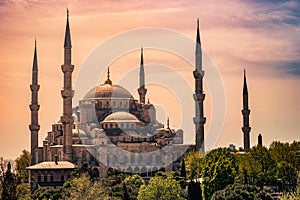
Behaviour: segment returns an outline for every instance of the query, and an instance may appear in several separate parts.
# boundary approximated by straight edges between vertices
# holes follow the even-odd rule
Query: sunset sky
[[[291,142],[300,139],[300,17],[300,1],[257,1],[243,0],[221,1],[217,0],[207,1],[202,0],[154,1],[129,0],[71,1],[33,0],[0,0],[0,66],[1,70],[0,85],[2,96],[0,100],[1,110],[0,114],[1,124],[0,157],[15,158],[25,149],[30,150],[30,132],[28,126],[30,122],[30,88],[34,42],[37,38],[40,89],[39,96],[40,111],[39,119],[41,127],[39,138],[40,144],[51,129],[51,124],[58,121],[62,112],[62,99],[60,93],[63,84],[62,74],[60,66],[63,62],[63,45],[66,17],[66,7],[70,9],[70,23],[72,39],[74,72],[73,76],[74,88],[81,68],[88,57],[99,45],[121,33],[135,29],[145,29],[151,27],[177,32],[193,41],[195,40],[197,18],[200,18],[201,38],[202,46],[220,74],[226,97],[226,115],[224,125],[213,147],[234,144],[238,147],[242,146],[242,97],[243,69],[247,69],[247,76],[250,106],[251,145],[257,144],[257,137],[260,132],[263,136],[263,143],[267,146],[273,141]],[[185,119],[191,119],[190,130],[185,130],[185,143],[194,143],[194,136],[192,120],[194,109],[193,103],[189,108],[182,107],[181,101],[185,101],[171,89],[184,87],[174,80],[170,80],[169,85],[149,84],[147,95],[152,103],[157,104],[158,118],[163,124],[168,116],[172,128],[182,128],[181,121]],[[145,46],[145,59],[146,81],[155,80],[155,76],[168,77],[168,69],[175,71],[186,81],[190,88],[187,92],[191,91],[189,98],[192,98],[193,80],[191,63],[168,51],[155,49]],[[123,85],[129,82],[138,86],[138,76],[133,81],[129,72],[137,76],[139,63],[139,48],[131,51],[111,61],[110,65],[112,82]],[[208,122],[205,127],[206,133],[212,121],[211,114],[216,105],[212,105],[211,86],[206,82],[205,92],[207,96],[205,103],[205,113]],[[100,75],[99,82],[103,83],[106,66],[99,66]],[[182,109],[191,110],[191,116],[182,116]],[[111,46],[112,51],[119,49],[123,44]],[[98,58],[105,58],[112,52],[105,52]],[[143,44],[143,35],[136,35],[137,39]],[[130,90],[137,99],[139,94],[134,90]],[[207,72],[204,79],[212,78]],[[73,105],[78,105],[78,101],[74,100]],[[202,68],[206,69],[205,60]],[[192,57],[195,49],[191,49]],[[175,45],[180,42],[174,41]]]

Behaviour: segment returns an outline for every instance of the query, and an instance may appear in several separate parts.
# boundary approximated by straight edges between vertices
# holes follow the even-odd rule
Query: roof
[[[114,98],[129,99],[133,99],[133,98],[129,91],[122,87],[118,85],[105,84],[101,84],[92,89],[86,94],[84,98],[85,100],[89,99],[102,98]]]
[[[133,122],[131,123],[139,122],[139,121],[136,116],[133,115],[133,114],[126,112],[122,112],[123,111],[119,112],[115,112],[107,116],[103,121],[104,122]]]
[[[30,170],[39,169],[74,169],[75,167],[76,166],[72,163],[67,161],[58,161],[56,165],[56,163],[52,161],[53,162],[46,162],[38,163],[38,164],[27,167],[26,169]]]

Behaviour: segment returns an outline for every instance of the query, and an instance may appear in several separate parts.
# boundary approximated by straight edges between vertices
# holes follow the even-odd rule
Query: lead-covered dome
[[[106,117],[103,121],[104,122],[139,122],[139,119],[138,121],[137,117],[130,113],[126,112],[115,112],[111,114]]]
[[[86,99],[103,98],[118,98],[127,99],[131,99],[133,98],[129,91],[128,91],[124,88],[118,85],[113,85],[108,83],[104,83],[104,84],[99,85],[94,88],[87,93],[84,98],[86,101]]]

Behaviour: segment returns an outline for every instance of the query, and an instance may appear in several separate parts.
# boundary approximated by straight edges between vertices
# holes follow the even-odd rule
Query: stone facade
[[[155,106],[149,102],[145,101],[147,91],[145,81],[143,50],[141,50],[140,77],[140,85],[138,92],[140,96],[139,100],[134,99],[132,95],[126,89],[119,85],[114,84],[110,77],[109,69],[108,68],[107,79],[104,83],[92,88],[79,103],[76,107],[72,107],[72,100],[74,92],[72,89],[72,73],[74,69],[71,57],[71,38],[69,22],[69,14],[67,14],[67,20],[64,45],[64,63],[61,67],[63,74],[63,87],[61,94],[63,101],[63,113],[59,121],[53,124],[51,129],[44,140],[42,147],[37,147],[38,131],[38,109],[37,99],[39,86],[37,83],[37,63],[36,46],[34,53],[33,81],[31,86],[32,94],[32,102],[31,106],[32,120],[30,127],[31,133],[31,165],[28,169],[30,172],[30,178],[32,189],[38,186],[60,186],[63,181],[70,175],[72,168],[64,168],[64,163],[74,164],[81,163],[87,163],[95,172],[101,176],[108,167],[112,167],[128,173],[138,173],[147,178],[151,177],[154,173],[160,169],[168,171],[179,168],[181,156],[187,151],[195,148],[195,145],[187,145],[183,144],[183,131],[173,129],[169,127],[169,119],[166,126],[157,121]],[[197,82],[196,96],[202,95],[198,92],[200,83],[202,89],[202,81],[203,75],[196,77],[197,81],[200,77],[201,83]],[[195,121],[203,125],[203,108]],[[196,139],[197,146],[203,146],[203,139]],[[197,131],[197,138],[200,136]],[[203,106],[203,101],[199,103]]]

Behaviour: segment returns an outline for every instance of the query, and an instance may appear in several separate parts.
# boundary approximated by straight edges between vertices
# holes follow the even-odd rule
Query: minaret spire
[[[109,84],[112,85],[112,81],[110,79],[110,71],[108,66],[107,75],[107,81],[106,79],[105,84]]]
[[[141,52],[140,69],[140,77],[139,75],[140,82],[140,86],[138,90],[138,91],[140,98],[140,102],[144,104],[145,104],[145,96],[147,92],[147,89],[145,87],[145,75],[144,68],[143,51],[143,47],[141,47]]]
[[[32,94],[30,107],[31,113],[31,123],[29,126],[29,128],[31,132],[31,156],[30,165],[32,165],[36,164],[36,160],[35,151],[38,147],[38,131],[40,130],[40,126],[38,122],[38,113],[40,106],[38,103],[38,93],[40,86],[39,84],[38,86],[38,71],[37,52],[37,45],[36,40],[35,38],[34,56],[33,60],[32,75],[32,84],[30,85],[31,93]]]
[[[71,47],[72,49],[71,41],[71,37],[69,23],[69,11],[67,8],[67,18],[65,35],[64,44],[64,63],[61,67],[62,71],[64,75],[64,81],[63,90],[61,90],[61,94],[63,98],[63,114],[61,117],[61,121],[63,125],[64,145],[64,160],[72,162],[72,132],[73,124],[74,120],[72,114],[72,100],[74,93],[72,89],[72,73],[74,69],[74,65],[71,64]]]
[[[246,70],[244,70],[244,77],[243,94],[243,108],[241,112],[242,112],[243,118],[243,127],[242,127],[244,143],[244,149],[247,150],[250,148],[250,138],[249,134],[251,130],[250,124],[249,121],[250,110],[248,104],[248,91],[246,77]]]
[[[202,53],[200,37],[199,22],[199,18],[197,21],[197,32],[196,41],[195,62],[195,69],[193,73],[195,80],[195,92],[194,96],[195,104],[195,115],[194,119],[196,140],[196,150],[200,150],[199,149],[203,152],[205,151],[204,144],[204,125],[206,121],[206,119],[204,116],[204,108],[203,104],[205,97],[205,95],[203,91],[203,84],[204,72],[202,69]]]

